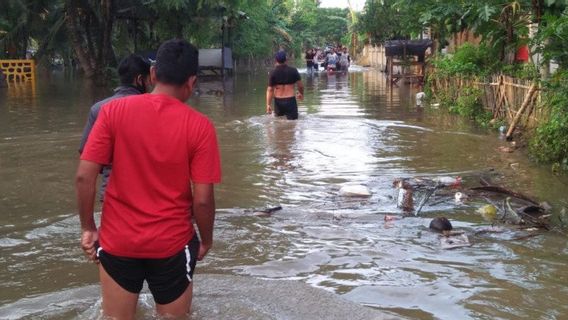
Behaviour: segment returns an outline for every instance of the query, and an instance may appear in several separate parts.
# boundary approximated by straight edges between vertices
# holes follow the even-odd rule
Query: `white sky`
[[[348,6],[348,1],[346,0],[321,0],[320,8],[321,7],[332,7],[347,8]],[[365,0],[350,0],[353,6],[356,11],[360,11],[362,10],[365,3]]]

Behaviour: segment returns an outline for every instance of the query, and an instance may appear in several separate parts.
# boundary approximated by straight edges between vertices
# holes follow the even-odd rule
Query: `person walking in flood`
[[[330,73],[337,71],[337,67],[338,57],[335,51],[335,49],[331,49],[326,58],[326,70]]]
[[[7,87],[7,79],[5,75],[4,74],[2,69],[0,69],[0,88]]]
[[[314,61],[315,55],[314,50],[310,48],[305,54],[306,66],[307,73],[311,75],[313,73],[314,69]]]
[[[297,69],[286,64],[287,57],[285,51],[280,51],[275,54],[276,65],[273,71],[270,73],[268,87],[266,93],[266,113],[269,114],[273,112],[272,103],[274,98],[274,114],[277,116],[285,116],[289,120],[296,120],[298,117],[297,97],[299,101],[303,100],[304,88],[300,75]],[[295,95],[296,85],[299,92]]]
[[[78,153],[82,153],[88,138],[100,111],[101,107],[112,100],[126,96],[146,93],[150,86],[152,85],[150,77],[150,62],[140,56],[135,54],[131,54],[122,60],[119,64],[117,69],[120,82],[120,86],[115,89],[113,95],[94,104],[91,108],[81,139]],[[99,191],[99,198],[101,202],[104,200],[104,193],[111,170],[111,164],[103,166],[101,173],[102,179]]]
[[[151,76],[157,83],[151,94],[135,95],[113,100],[101,108],[99,115],[81,156],[75,180],[82,234],[81,245],[86,255],[92,260],[99,263],[103,317],[115,319],[134,319],[139,294],[145,280],[153,296],[158,317],[188,317],[191,308],[193,275],[197,260],[202,260],[212,246],[215,211],[214,186],[221,178],[220,159],[215,129],[209,119],[184,103],[191,96],[196,84],[198,68],[198,50],[185,40],[175,39],[163,43],[158,50],[156,65],[151,68]],[[101,167],[112,162],[113,166],[103,204],[100,230],[96,226],[93,213],[96,179]],[[192,223],[192,218],[197,225],[200,238]]]
[[[347,48],[345,47],[343,47],[343,51],[340,57],[339,58],[339,62],[340,68],[337,68],[345,72],[347,72],[350,66],[351,59]]]

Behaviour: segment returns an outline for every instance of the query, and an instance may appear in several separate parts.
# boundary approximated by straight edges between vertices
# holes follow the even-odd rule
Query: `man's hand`
[[[211,248],[212,246],[212,244],[205,244],[201,243],[199,248],[198,257],[197,256],[198,261],[204,260],[203,259],[208,252]]]
[[[272,113],[272,109],[271,105],[268,104],[266,107],[266,114],[270,114]]]
[[[81,242],[81,246],[86,256],[92,261],[96,263],[100,263],[96,255],[96,250],[95,243],[98,239],[98,231],[96,230],[84,230],[82,231]]]
[[[102,167],[100,164],[85,160],[80,160],[76,176],[77,203],[78,203],[82,234],[81,237],[81,247],[89,259],[96,263],[97,263],[95,243],[98,239],[98,234],[93,212],[95,195],[96,193],[96,179]]]
[[[193,213],[200,236],[201,243],[199,249],[197,260],[202,260],[211,248],[213,243],[213,231],[214,227],[215,211],[214,188],[212,183],[208,184],[193,183]]]
[[[301,101],[303,101],[304,95],[302,93],[298,92],[296,95],[297,99]]]

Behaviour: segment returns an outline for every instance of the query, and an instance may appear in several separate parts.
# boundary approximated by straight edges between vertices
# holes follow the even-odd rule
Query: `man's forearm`
[[[266,96],[266,106],[271,105],[273,99],[274,91],[271,86],[267,89]]]
[[[303,97],[304,93],[304,86],[302,81],[301,80],[297,82],[298,90],[298,91]]]
[[[77,200],[78,204],[81,227],[82,230],[96,230],[96,225],[94,219],[94,202],[96,191],[96,177],[94,180],[82,177],[77,177],[76,180]]]
[[[214,201],[210,203],[194,204],[193,208],[193,212],[196,224],[199,230],[200,237],[203,244],[212,244],[213,240],[213,234],[215,215],[215,206]]]
[[[75,180],[78,207],[82,230],[96,231],[96,226],[93,215],[96,190],[96,182],[98,174],[101,168],[101,165],[93,162],[81,160],[77,172]]]

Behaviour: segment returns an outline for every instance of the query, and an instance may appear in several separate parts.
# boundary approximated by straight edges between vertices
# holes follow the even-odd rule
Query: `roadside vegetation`
[[[350,40],[348,36],[352,17],[348,9],[320,8],[315,0],[115,0],[1,0],[0,5],[0,59],[25,57],[30,51],[42,67],[55,63],[67,67],[77,67],[84,72],[86,77],[104,83],[120,58],[128,53],[154,51],[162,41],[176,37],[183,37],[200,48],[220,48],[223,43],[232,47],[235,58],[261,61],[272,57],[273,52],[282,48],[297,56],[307,47],[330,45]]]
[[[568,41],[568,1],[562,0],[486,0],[472,1],[450,0],[368,0],[355,28],[367,42],[378,44],[387,39],[412,39],[428,34],[434,41],[433,49],[427,81],[427,87],[439,78],[486,81],[494,75],[505,75],[537,83],[541,89],[540,102],[542,111],[536,127],[527,132],[531,156],[538,161],[551,164],[555,171],[568,170]],[[454,85],[447,85],[444,90],[436,92],[437,97],[450,111],[475,120],[478,124],[500,126],[504,122],[492,120],[492,115],[485,110],[480,101],[482,92],[475,88],[460,88]],[[476,44],[457,45],[455,34],[472,33],[476,38]],[[519,63],[515,60],[517,51],[525,45],[529,51],[529,63]],[[451,54],[441,55],[442,48],[454,44]]]

